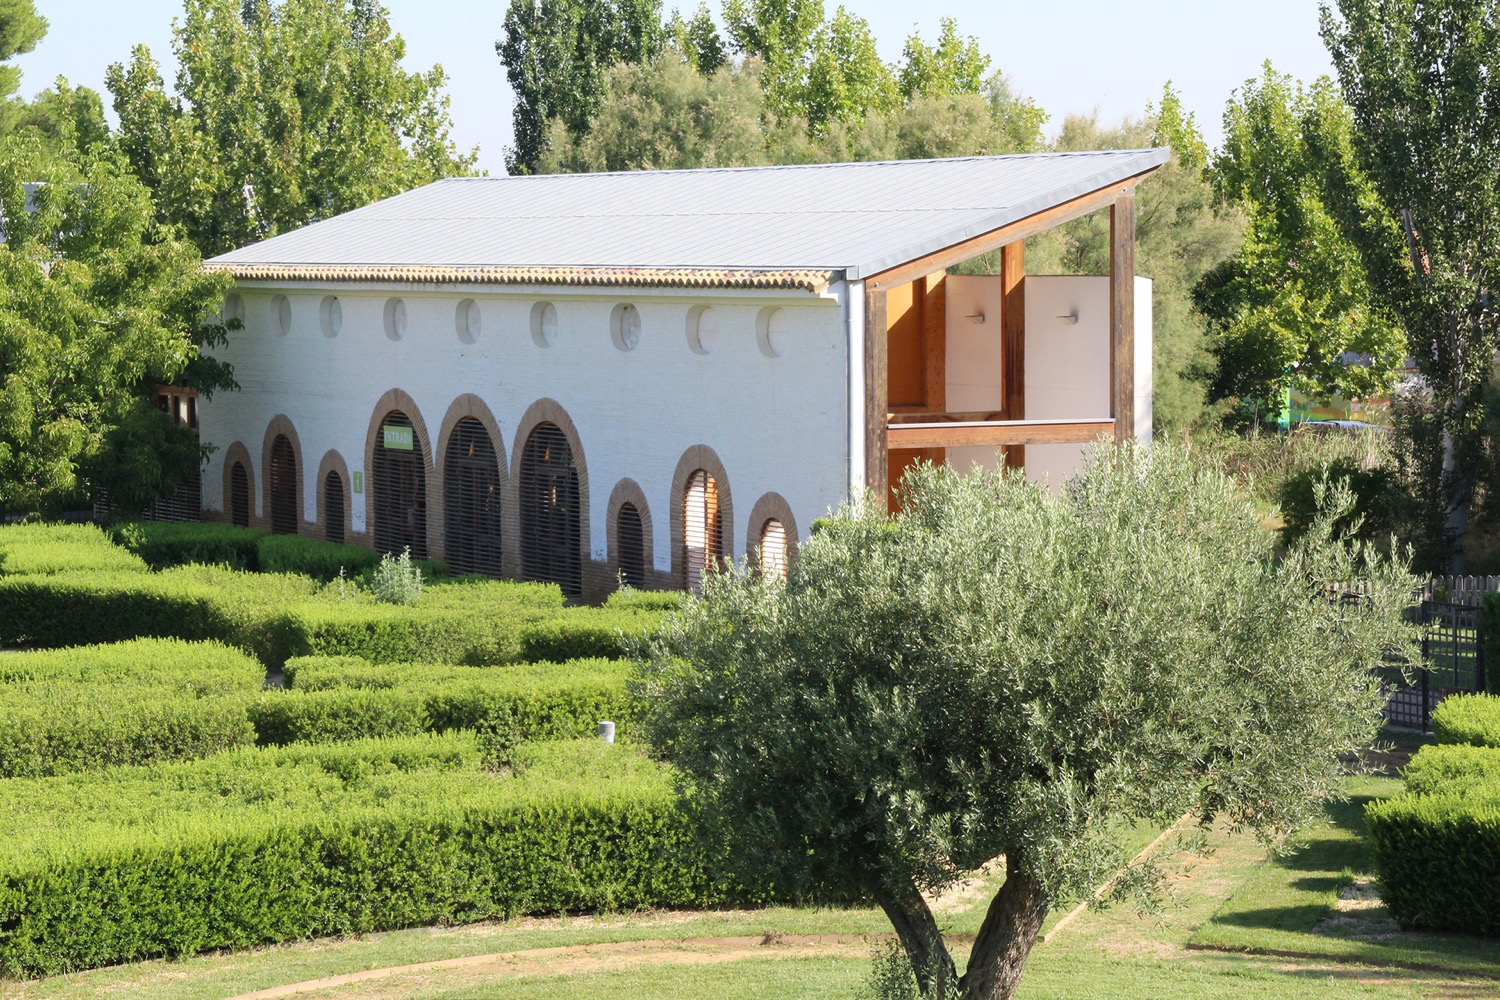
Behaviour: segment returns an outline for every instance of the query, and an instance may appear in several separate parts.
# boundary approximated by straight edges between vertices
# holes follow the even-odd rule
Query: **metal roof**
[[[376,273],[394,269],[602,269],[842,271],[853,280],[931,253],[1155,169],[1169,157],[1166,148],[841,164],[447,179],[219,256],[209,262],[247,277],[271,264],[288,277],[318,268],[339,267]]]

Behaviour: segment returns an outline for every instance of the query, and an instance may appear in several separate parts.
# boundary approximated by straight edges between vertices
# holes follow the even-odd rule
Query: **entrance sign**
[[[412,427],[393,426],[389,425],[383,427],[383,445],[386,449],[410,451],[414,450],[414,432]]]

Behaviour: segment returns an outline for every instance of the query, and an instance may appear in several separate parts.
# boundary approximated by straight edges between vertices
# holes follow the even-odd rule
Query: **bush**
[[[528,662],[558,661],[589,658],[622,658],[628,656],[631,642],[654,633],[665,619],[663,611],[605,608],[578,608],[526,625],[520,633],[521,658]]]
[[[142,560],[117,546],[96,526],[89,524],[17,524],[0,527],[0,575],[42,575],[81,571],[144,573],[147,567]]]
[[[284,667],[289,690],[267,693],[250,709],[260,743],[313,742],[458,729],[492,729],[501,725],[520,740],[571,738],[594,733],[597,721],[606,718],[625,723],[632,715],[626,690],[628,667],[616,661],[600,660],[494,668],[408,664],[381,665],[348,656],[295,658]]]
[[[269,534],[263,530],[218,523],[137,521],[118,524],[111,527],[110,532],[119,543],[140,557],[153,569],[192,564],[219,565],[248,570],[259,570],[258,546]]]
[[[342,570],[348,577],[356,577],[379,564],[380,556],[372,549],[296,535],[269,535],[260,539],[257,545],[258,569],[265,572],[299,573],[324,582],[338,578]]]
[[[241,653],[218,644],[149,639],[111,645],[18,653],[0,657],[0,777],[52,775],[116,765],[194,758],[253,743],[255,736],[247,715],[247,705],[264,680],[264,667]]]
[[[325,936],[514,916],[667,906],[702,906],[754,897],[748,890],[726,891],[711,886],[665,773],[626,749],[594,742],[516,747],[513,777],[482,770],[473,738],[449,736],[227,753],[208,760],[60,779],[7,780],[0,797],[0,970],[11,977],[32,977],[131,961]]]
[[[1500,747],[1500,696],[1488,694],[1468,694],[1460,693],[1446,696],[1432,712],[1431,722],[1433,731],[1439,743],[1462,744],[1485,747]]]
[[[624,587],[609,595],[604,604],[606,608],[621,610],[627,609],[665,612],[678,610],[689,595],[684,591],[670,590],[653,591]]]
[[[1399,499],[1398,484],[1394,471],[1383,467],[1367,468],[1353,458],[1338,458],[1314,467],[1298,471],[1283,481],[1276,491],[1276,498],[1284,519],[1283,541],[1288,544],[1295,543],[1309,531],[1320,513],[1317,498],[1320,484],[1346,483],[1354,500],[1353,508],[1336,522],[1335,531],[1341,536],[1350,535],[1364,541],[1383,541],[1388,539],[1396,522]],[[1353,530],[1357,521],[1359,525],[1357,532]]]
[[[1493,936],[1500,935],[1500,785],[1491,780],[1465,787],[1450,786],[1434,794],[1405,794],[1367,805],[1365,816],[1384,902],[1396,918],[1409,925]]]
[[[1500,749],[1457,744],[1422,747],[1403,771],[1406,791],[1412,794],[1424,795],[1482,789],[1486,786],[1500,788]]]
[[[410,547],[406,547],[398,558],[388,554],[381,556],[372,576],[370,587],[376,599],[384,603],[402,605],[415,604],[422,594],[423,576],[421,569],[411,562]]]

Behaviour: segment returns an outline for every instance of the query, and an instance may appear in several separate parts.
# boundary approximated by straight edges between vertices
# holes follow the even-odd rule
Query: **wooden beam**
[[[1089,443],[1110,432],[1115,422],[1107,418],[1065,421],[990,421],[958,423],[892,424],[886,430],[890,448],[966,447],[971,446],[1007,446],[1035,444]]]
[[[865,288],[886,289],[947,268],[985,253],[1019,241],[1098,210],[1110,207],[1123,193],[1133,193],[1135,184],[1158,168],[1153,168],[1102,189],[1081,196],[1007,225],[865,278]]]
[[[1009,419],[1006,413],[1001,411],[987,412],[936,412],[914,411],[904,408],[893,407],[888,416],[888,424],[925,424],[967,422],[985,422],[1004,421]]]
[[[926,381],[925,398],[928,409],[939,411],[946,410],[946,275],[940,271],[923,278],[924,300],[923,315],[925,359],[924,372]]]
[[[1118,196],[1111,208],[1111,359],[1112,413],[1115,418],[1115,441],[1124,441],[1134,436],[1134,355],[1135,201],[1133,188]]]
[[[885,289],[874,289],[867,282],[864,287],[865,445],[865,486],[874,492],[878,502],[885,503],[889,495],[889,469],[886,427],[888,408],[888,359],[886,293]]]
[[[1001,274],[1002,278],[1002,396],[1006,419],[1025,420],[1025,358],[1024,241],[1018,241],[1002,246]],[[1012,468],[1024,468],[1025,452],[1023,444],[1006,449],[1005,464]]]

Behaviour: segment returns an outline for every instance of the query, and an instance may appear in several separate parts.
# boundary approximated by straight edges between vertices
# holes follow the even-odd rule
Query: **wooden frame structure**
[[[1110,432],[1117,442],[1134,436],[1135,335],[1135,188],[1151,170],[869,277],[864,281],[865,484],[879,496],[891,496],[891,451],[974,446],[1004,447],[1007,465],[1023,465],[1025,445],[1089,443]],[[1027,420],[1025,410],[1025,356],[1024,239],[1105,208],[1110,212],[1111,234],[1110,301],[1110,417],[1101,419]],[[994,412],[948,412],[939,377],[937,391],[929,390],[925,409],[891,403],[890,328],[887,301],[890,291],[996,249],[1001,252],[1002,409]],[[935,380],[930,368],[925,375],[930,386]]]

